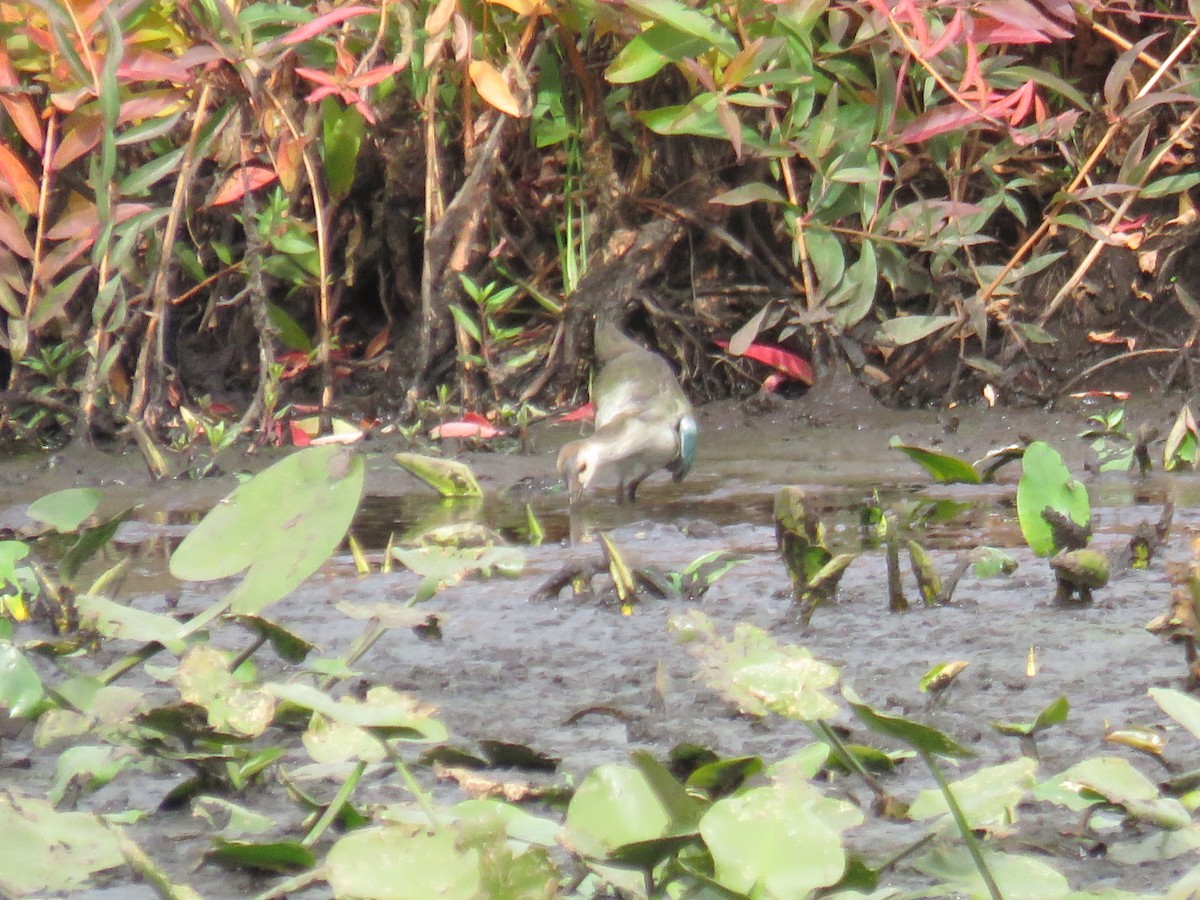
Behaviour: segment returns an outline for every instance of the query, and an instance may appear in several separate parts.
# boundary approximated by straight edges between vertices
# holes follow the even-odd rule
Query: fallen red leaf
[[[289,423],[289,428],[292,444],[297,447],[307,447],[311,445],[312,438],[304,428],[294,420]]]
[[[559,421],[565,422],[586,421],[594,419],[595,412],[593,403],[588,402],[574,410],[564,414],[559,417]]]
[[[792,352],[778,347],[757,343],[751,343],[742,355],[769,366],[786,376],[807,385],[812,385],[814,378],[814,374],[810,363],[804,358]],[[715,344],[722,349],[728,349],[728,341],[718,339]]]
[[[484,418],[474,413],[467,413],[460,419],[443,423],[433,428],[429,435],[431,439],[473,438],[488,439],[502,435],[503,431],[495,427]]]

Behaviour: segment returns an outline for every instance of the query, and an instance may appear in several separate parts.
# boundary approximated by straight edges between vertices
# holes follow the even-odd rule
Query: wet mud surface
[[[465,454],[490,495],[473,514],[509,536],[518,536],[529,503],[548,532],[519,577],[471,580],[447,589],[424,605],[440,619],[440,641],[402,629],[388,633],[356,667],[365,684],[387,684],[436,705],[456,744],[473,749],[481,739],[522,743],[561,759],[558,774],[490,772],[497,780],[565,783],[642,747],[662,758],[677,744],[690,741],[727,756],[757,754],[772,762],[812,741],[801,723],[745,717],[696,679],[697,663],[667,627],[672,616],[699,608],[728,636],[736,623],[750,622],[840,668],[844,681],[879,711],[916,718],[943,730],[979,754],[950,778],[1020,756],[1017,741],[993,732],[990,721],[1029,721],[1059,695],[1071,702],[1070,719],[1039,738],[1042,778],[1092,755],[1124,755],[1152,779],[1164,773],[1144,757],[1103,741],[1107,727],[1174,725],[1145,693],[1152,686],[1182,686],[1183,654],[1144,630],[1169,604],[1166,561],[1187,559],[1190,531],[1200,526],[1200,481],[1193,475],[1084,475],[1089,450],[1076,435],[1094,408],[1077,404],[1055,412],[970,409],[942,413],[884,410],[855,395],[757,405],[728,403],[701,410],[701,451],[692,475],[678,486],[656,477],[644,485],[636,506],[616,506],[608,489],[572,517],[553,479],[554,449],[579,429],[558,425],[535,432],[532,455]],[[922,470],[886,445],[892,435],[974,459],[1020,434],[1048,440],[1089,486],[1097,545],[1119,558],[1139,522],[1156,521],[1168,497],[1179,505],[1168,545],[1148,571],[1120,571],[1089,607],[1053,606],[1053,574],[1024,547],[1013,508],[1018,465],[1002,470],[999,485],[933,486]],[[804,485],[822,512],[834,551],[862,549],[857,509],[877,491],[885,506],[904,508],[944,499],[965,504],[957,515],[919,533],[943,575],[974,546],[1004,546],[1021,562],[1015,575],[984,579],[965,574],[949,607],[921,608],[905,560],[905,592],[915,608],[904,614],[888,613],[884,551],[867,548],[845,573],[837,605],[819,608],[807,630],[796,623],[787,577],[776,553],[770,505],[778,486]],[[142,609],[195,613],[217,600],[229,585],[181,586],[163,573],[171,544],[201,511],[233,487],[232,478],[150,486],[133,456],[116,458],[72,447],[52,467],[24,462],[0,466],[1,522],[10,525],[28,500],[73,483],[101,486],[115,509],[134,499],[145,506],[119,536],[138,560],[122,597]],[[530,599],[567,562],[598,558],[601,529],[637,564],[677,570],[708,551],[729,550],[746,557],[698,601],[645,599],[628,616],[604,599]],[[1077,837],[1078,815],[1042,803],[1025,809],[1005,849],[1044,857],[1080,889],[1114,888],[1141,893],[1162,892],[1198,862],[1194,854],[1136,865],[1118,863],[1105,850],[1139,835],[1132,831]],[[338,601],[407,601],[419,580],[407,571],[356,577],[350,557],[342,555],[266,614],[316,643],[322,657],[342,654],[362,628],[334,609]],[[184,809],[147,815],[130,833],[165,869],[210,897],[252,895],[270,882],[198,864],[213,827]],[[388,534],[455,517],[391,462],[388,437],[367,442],[369,496],[355,534],[378,555]],[[78,801],[83,810],[151,809],[183,772],[132,772]],[[0,780],[41,795],[51,781],[57,751],[31,747],[28,731],[0,744]],[[890,856],[924,831],[870,816],[847,836],[848,845],[875,861]],[[917,689],[929,667],[953,659],[970,663],[949,691],[934,701]],[[916,759],[885,779],[891,793],[908,800],[933,783]],[[1167,756],[1183,770],[1200,764],[1200,744],[1177,727],[1168,733]],[[1181,400],[1174,398],[1140,408],[1131,402],[1126,423],[1150,422],[1166,432]],[[381,776],[364,782],[355,798],[362,804],[405,801],[402,785]],[[235,798],[293,825],[298,815],[274,790]],[[118,881],[88,896],[150,897],[149,888]],[[446,803],[464,796],[453,781],[422,775]],[[846,713],[839,718],[852,741],[880,744]],[[299,769],[309,761],[297,741],[284,762]],[[331,796],[337,784],[315,782],[313,793]]]

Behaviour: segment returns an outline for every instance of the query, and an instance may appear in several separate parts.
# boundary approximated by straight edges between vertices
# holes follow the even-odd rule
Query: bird
[[[558,455],[557,468],[566,486],[572,505],[579,501],[602,469],[616,472],[618,482],[617,503],[635,502],[637,488],[650,475],[664,468],[678,482],[688,474],[694,461],[698,437],[698,428],[691,404],[664,358],[636,343],[608,319],[600,319],[595,327],[594,344],[599,371],[593,382],[592,397],[595,413],[595,432],[590,436],[565,444]]]

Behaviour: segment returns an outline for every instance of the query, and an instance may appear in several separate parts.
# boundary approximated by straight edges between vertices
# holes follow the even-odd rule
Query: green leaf
[[[629,84],[644,80],[656,74],[665,66],[702,53],[710,46],[709,40],[692,37],[667,24],[656,23],[635,36],[623,47],[605,73],[605,78],[612,84]]]
[[[953,483],[976,484],[982,483],[981,477],[970,463],[962,459],[922,447],[902,443],[898,436],[893,436],[889,443],[890,447],[900,451],[922,467],[940,483]]]
[[[1066,878],[1045,862],[1035,858],[984,849],[984,858],[1004,900],[1054,900],[1068,896],[1070,888]],[[967,848],[962,845],[936,849],[914,861],[913,866],[926,875],[949,882],[961,889],[970,900],[986,900],[991,896]]]
[[[311,338],[291,315],[276,303],[269,303],[267,307],[268,318],[277,331],[279,339],[285,348],[304,353],[311,353],[315,348]]]
[[[80,812],[57,812],[44,800],[23,796],[10,785],[0,795],[0,833],[5,836],[0,842],[0,895],[12,897],[63,892],[82,887],[94,873],[124,865],[125,860],[114,834],[96,815]]]
[[[346,534],[361,497],[364,475],[363,459],[336,444],[297,451],[241,485],[209,512],[173,553],[169,571],[179,579],[201,581],[229,577],[245,570],[245,577],[227,598],[235,613],[253,613],[287,595],[329,558]]]
[[[1008,763],[985,767],[965,778],[950,784],[950,788],[967,821],[973,829],[989,828],[1009,825],[1016,819],[1016,808],[1035,785],[1036,761],[1023,757]],[[941,817],[940,828],[951,829],[956,827],[944,794],[938,787],[920,792],[907,812],[909,817],[918,820]]]
[[[1001,548],[993,547],[979,547],[972,553],[972,571],[977,578],[988,578],[1003,574],[1010,574],[1018,568],[1018,561],[1009,553]]]
[[[185,649],[185,638],[189,632],[188,626],[169,616],[140,609],[113,601],[103,596],[87,594],[76,597],[81,624],[107,637],[135,641],[141,643],[158,642],[175,655],[181,656]]]
[[[1087,488],[1073,478],[1056,451],[1044,442],[1036,441],[1028,446],[1022,458],[1022,473],[1017,492],[1017,510],[1021,530],[1032,551],[1039,556],[1049,556],[1061,549],[1055,546],[1052,529],[1042,516],[1042,511],[1048,506],[1082,526],[1087,526],[1091,517]]]
[[[769,786],[755,788],[715,802],[700,822],[700,832],[713,858],[716,880],[725,887],[745,895],[784,898],[810,896],[816,889],[838,883],[845,869],[845,856],[841,841],[841,831],[862,824],[862,814],[846,801],[827,797],[792,772]]]
[[[36,711],[44,695],[41,679],[22,651],[9,641],[0,641],[0,709],[6,709],[10,717],[25,717]]]
[[[94,513],[102,498],[101,492],[91,488],[71,488],[47,495],[33,502],[27,509],[27,515],[34,520],[44,523],[61,532],[73,532],[90,516]]]
[[[756,202],[779,203],[786,203],[785,197],[774,187],[762,182],[753,182],[721,193],[711,199],[711,203],[729,206],[742,206]]]
[[[381,684],[371,688],[362,703],[351,696],[337,700],[308,684],[266,684],[264,689],[279,699],[323,715],[336,722],[373,731],[386,738],[399,738],[404,740],[434,742],[447,739],[445,726],[431,716],[432,709]]]
[[[929,315],[912,315],[888,320],[880,326],[875,335],[875,341],[892,346],[904,346],[923,339],[958,322],[958,317],[950,315],[935,316]]]
[[[722,26],[702,13],[676,0],[627,0],[626,7],[651,20],[671,26],[677,31],[696,38],[703,42],[706,49],[711,48],[719,51],[732,58],[740,51],[737,42]]]
[[[231,868],[242,868],[279,874],[284,874],[309,869],[316,865],[316,857],[310,849],[295,841],[261,842],[242,840],[232,840],[219,836],[213,836],[214,848],[205,854],[205,858]]]
[[[1150,695],[1163,710],[1196,738],[1200,740],[1200,701],[1175,689],[1153,687],[1148,690]]]
[[[218,730],[253,737],[261,735],[271,723],[276,708],[272,697],[266,690],[246,687],[230,672],[224,655],[211,646],[194,646],[181,661],[173,677],[182,699],[205,708],[210,727]]]
[[[823,692],[838,682],[838,669],[814,658],[806,648],[778,644],[764,630],[742,622],[735,627],[733,638],[727,641],[713,634],[708,643],[693,645],[692,650],[702,661],[701,679],[750,714],[762,716],[771,712],[802,721],[810,721],[831,717],[838,712],[838,705]],[[695,630],[712,629],[707,619],[697,612],[672,623],[676,631],[689,627]]]
[[[454,830],[447,828],[428,834],[402,825],[361,828],[339,839],[329,851],[324,867],[330,887],[336,897],[387,898],[395,900],[477,900],[483,887],[478,853],[474,850],[458,850]]]
[[[438,492],[441,496],[449,498],[483,497],[483,492],[469,466],[460,462],[412,453],[399,453],[394,456],[395,461],[404,469],[423,481]]]
[[[613,764],[603,764],[592,770],[584,779],[572,798],[567,810],[565,825],[568,842],[581,855],[603,859],[622,846],[668,837],[672,819],[653,787],[642,772],[635,768]]]
[[[885,715],[862,703],[850,702],[851,707],[855,713],[871,730],[897,739],[920,751],[935,755],[954,758],[963,758],[975,755],[972,751],[964,747],[940,731],[908,719]]]
[[[344,198],[349,192],[354,180],[359,153],[365,132],[366,123],[360,111],[354,106],[343,107],[331,98],[327,98],[322,102],[324,171],[330,198],[335,201]]]

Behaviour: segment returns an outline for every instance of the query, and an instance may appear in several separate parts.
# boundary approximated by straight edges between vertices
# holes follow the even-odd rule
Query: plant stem
[[[360,759],[334,798],[310,830],[301,841],[302,846],[311,847],[328,828],[340,813],[348,801],[361,779],[366,767],[366,762]]]
[[[1003,896],[986,863],[979,843],[940,768],[931,754],[918,746],[913,745],[932,774],[947,803],[949,809],[979,873],[985,884],[992,900],[1003,900]]]
[[[421,807],[435,830],[441,830],[442,822],[435,809],[428,793],[417,782],[405,763],[399,756],[394,746],[382,737],[375,735],[384,747],[392,764],[404,781],[410,792]]]

